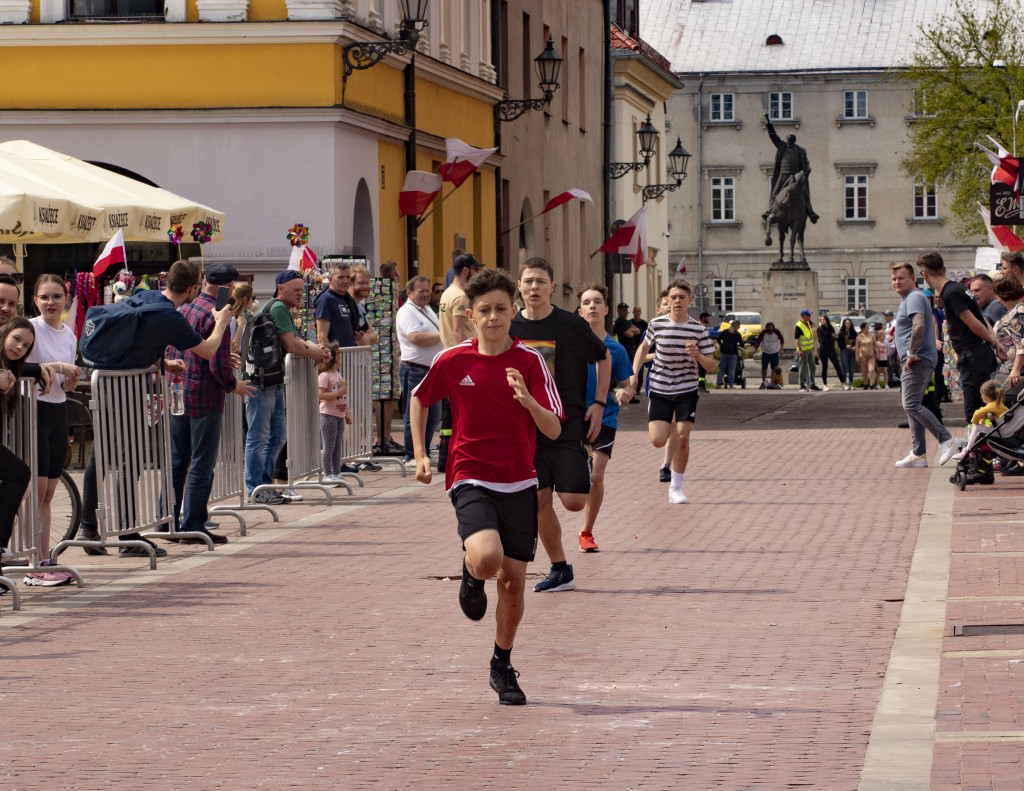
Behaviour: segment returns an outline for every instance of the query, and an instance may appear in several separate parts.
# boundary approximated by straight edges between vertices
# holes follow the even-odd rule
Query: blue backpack
[[[91,307],[87,310],[80,345],[83,361],[88,365],[101,370],[127,370],[148,367],[158,361],[162,356],[152,359],[152,353],[136,349],[136,338],[141,316],[146,313],[161,311],[175,312],[174,305],[156,290],[141,290],[122,302]]]

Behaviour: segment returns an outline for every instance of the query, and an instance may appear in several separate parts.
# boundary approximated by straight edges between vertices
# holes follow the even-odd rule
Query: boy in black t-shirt
[[[555,441],[538,434],[535,462],[538,478],[538,520],[539,536],[551,563],[549,576],[534,587],[535,592],[553,592],[576,588],[572,567],[567,563],[561,540],[561,527],[553,507],[553,491],[557,490],[563,506],[571,512],[585,509],[590,489],[590,477],[584,440],[593,440],[599,434],[606,402],[596,399],[590,404],[586,403],[587,367],[597,362],[597,394],[608,393],[611,371],[611,361],[604,344],[579,315],[553,306],[550,300],[554,287],[553,268],[544,258],[530,258],[522,265],[518,286],[526,307],[511,322],[510,333],[542,354],[554,378],[566,414],[560,437]]]

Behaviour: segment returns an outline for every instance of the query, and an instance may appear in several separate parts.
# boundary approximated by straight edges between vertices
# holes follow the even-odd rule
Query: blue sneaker
[[[551,569],[548,576],[534,587],[534,592],[553,592],[567,590],[571,590],[576,587],[574,578],[572,565],[568,565],[562,569]]]

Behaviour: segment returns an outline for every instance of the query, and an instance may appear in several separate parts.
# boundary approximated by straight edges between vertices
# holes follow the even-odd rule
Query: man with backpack
[[[213,313],[215,321],[211,334],[204,340],[178,311],[179,307],[191,301],[199,292],[200,272],[195,264],[178,260],[169,268],[166,288],[162,291],[141,290],[124,302],[90,308],[86,315],[81,344],[82,358],[99,370],[127,370],[149,367],[162,359],[168,346],[192,352],[205,360],[210,360],[216,354],[231,318],[229,306]],[[78,539],[99,541],[97,516],[98,494],[94,447],[85,470],[83,493],[83,512]],[[185,360],[165,360],[165,372],[182,374],[187,370]],[[120,547],[120,555],[149,555],[142,547]],[[104,546],[85,546],[85,553],[92,555],[107,555]],[[153,547],[157,556],[167,555],[163,548]],[[139,540],[137,535],[124,535],[123,539]],[[133,465],[126,459],[126,468]]]
[[[287,353],[309,358],[319,363],[330,359],[330,353],[326,348],[298,337],[292,312],[301,305],[304,282],[301,273],[295,270],[284,270],[275,278],[275,295],[253,319],[246,356],[246,376],[258,392],[246,400],[246,414],[248,425],[245,448],[245,480],[247,492],[251,494],[255,487],[272,483],[275,462],[286,440],[286,423],[284,382],[284,358]],[[286,498],[272,490],[263,490],[256,495],[256,502],[273,505],[286,503]]]

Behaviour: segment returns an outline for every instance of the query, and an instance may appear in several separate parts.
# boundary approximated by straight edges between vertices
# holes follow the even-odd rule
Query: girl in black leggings
[[[0,408],[6,416],[12,415],[17,406],[19,394],[16,382],[24,370],[25,359],[34,344],[35,336],[31,323],[23,317],[15,317],[0,329]],[[6,548],[10,541],[16,516],[30,480],[30,470],[14,453],[0,444],[0,549]]]
[[[822,368],[822,377],[823,385],[827,390],[828,363],[832,363],[838,379],[842,382],[842,370],[836,348],[836,332],[827,315],[822,313],[817,331],[819,350],[819,358]]]

